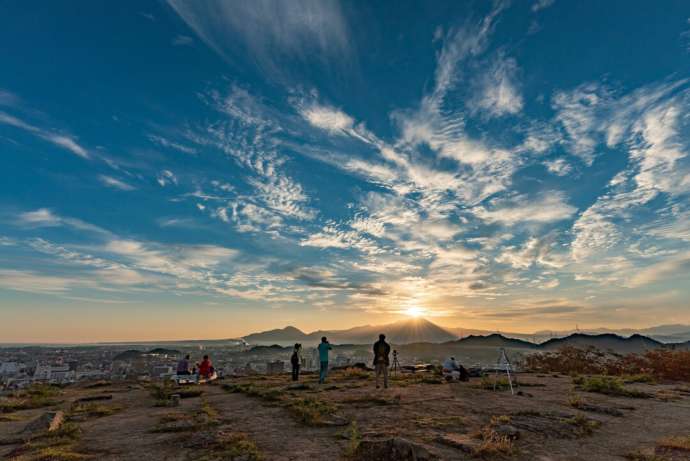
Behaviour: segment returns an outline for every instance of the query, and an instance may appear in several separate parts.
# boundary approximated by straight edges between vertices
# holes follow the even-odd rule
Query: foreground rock
[[[438,459],[423,447],[408,440],[399,437],[382,440],[365,440],[361,442],[353,457],[355,460],[362,461],[430,461]]]
[[[27,424],[22,433],[31,435],[46,432],[52,432],[59,429],[65,421],[65,416],[63,411],[51,411],[45,413]]]

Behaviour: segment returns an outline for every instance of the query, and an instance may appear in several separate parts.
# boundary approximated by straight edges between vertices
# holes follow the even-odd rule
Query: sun
[[[410,317],[414,318],[418,318],[422,316],[426,313],[425,309],[418,306],[411,306],[404,311],[404,314]]]

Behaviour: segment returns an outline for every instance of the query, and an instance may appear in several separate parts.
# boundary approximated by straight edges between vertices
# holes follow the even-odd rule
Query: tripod
[[[493,390],[495,391],[497,386],[499,370],[501,369],[501,365],[505,365],[505,371],[507,375],[510,388],[511,392],[511,395],[514,395],[514,389],[512,381],[511,370],[512,370],[514,376],[514,371],[512,367],[511,363],[506,353],[504,348],[500,348],[499,358],[498,358],[495,370],[494,383]],[[516,388],[518,384],[516,380]]]
[[[391,369],[392,370],[394,377],[399,369],[400,371],[400,363],[399,363],[397,350],[393,350],[393,362],[391,368]]]

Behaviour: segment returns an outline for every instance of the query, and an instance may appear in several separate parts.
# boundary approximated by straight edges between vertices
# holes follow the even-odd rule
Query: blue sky
[[[686,1],[644,2],[617,1],[411,2],[252,1],[242,2],[168,0],[127,2],[3,2],[0,7],[0,291],[0,338],[10,341],[97,340],[236,336],[253,330],[295,324],[305,329],[333,328],[395,320],[412,308],[442,325],[523,331],[580,326],[639,326],[690,321],[690,6]]]

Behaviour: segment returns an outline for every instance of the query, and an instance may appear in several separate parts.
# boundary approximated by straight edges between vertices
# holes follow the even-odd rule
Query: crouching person
[[[469,372],[461,365],[456,361],[455,357],[451,357],[443,362],[443,370],[442,370],[444,378],[448,381],[469,381]]]

